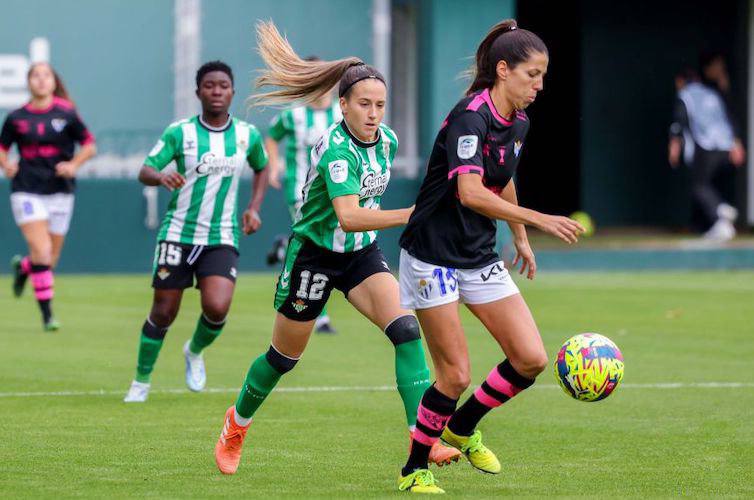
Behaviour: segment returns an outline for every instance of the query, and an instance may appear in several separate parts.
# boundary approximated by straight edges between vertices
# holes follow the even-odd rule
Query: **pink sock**
[[[29,257],[27,256],[26,256],[21,259],[20,265],[21,271],[25,274],[30,274],[32,265]]]
[[[48,267],[46,270],[40,271],[34,271],[30,273],[30,277],[34,291],[36,299],[40,301],[45,300],[51,300],[54,295],[54,279],[52,271]]]

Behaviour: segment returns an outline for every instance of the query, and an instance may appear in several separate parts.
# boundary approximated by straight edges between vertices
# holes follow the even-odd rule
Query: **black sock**
[[[45,324],[49,322],[52,317],[51,306],[51,300],[37,300],[43,317],[43,321]]]
[[[455,409],[457,401],[443,394],[433,384],[425,391],[418,409],[418,414],[416,427],[410,453],[406,464],[402,470],[402,475],[405,476],[419,469],[427,469],[429,454],[433,443],[438,440],[448,419]],[[417,434],[421,434],[422,441],[417,440]]]
[[[515,371],[507,359],[498,365],[497,365],[482,384],[452,416],[447,424],[449,431],[462,436],[470,436],[474,431],[480,420],[492,409],[503,404],[517,393],[533,384],[534,380],[528,379],[522,376]],[[510,389],[506,389],[507,393],[496,390],[493,385],[500,387],[499,382],[501,378],[505,381]],[[492,402],[492,406],[481,401]],[[477,397],[478,392],[482,393]]]

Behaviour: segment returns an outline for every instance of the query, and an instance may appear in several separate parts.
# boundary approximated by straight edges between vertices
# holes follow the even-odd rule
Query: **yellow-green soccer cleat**
[[[427,469],[419,469],[406,476],[399,476],[398,487],[399,491],[408,491],[412,493],[429,494],[443,494],[446,492],[438,486],[432,473]]]
[[[446,427],[441,436],[441,440],[447,444],[461,451],[467,458],[472,466],[485,473],[496,474],[500,472],[501,466],[497,458],[493,452],[483,445],[481,438],[481,433],[478,429],[470,436],[460,436],[455,434]]]

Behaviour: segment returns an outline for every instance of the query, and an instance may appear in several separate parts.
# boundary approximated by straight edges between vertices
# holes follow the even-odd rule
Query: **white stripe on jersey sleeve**
[[[181,189],[178,198],[176,207],[165,238],[170,241],[180,241],[180,237],[185,221],[186,216],[190,205],[191,197],[196,178],[196,154],[198,149],[197,132],[195,125],[190,121],[181,124],[183,138],[182,151],[184,158],[186,184]]]

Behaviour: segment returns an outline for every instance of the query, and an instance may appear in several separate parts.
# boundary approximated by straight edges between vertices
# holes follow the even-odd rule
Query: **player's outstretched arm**
[[[148,186],[164,186],[170,191],[181,188],[185,184],[186,180],[181,174],[174,172],[164,174],[149,166],[143,165],[139,173],[138,178],[140,182]]]
[[[384,229],[404,225],[407,223],[414,207],[402,209],[388,210],[377,210],[361,207],[360,208],[358,195],[344,195],[332,199],[333,206],[337,217],[343,231],[348,232],[359,232]]]
[[[575,243],[579,234],[584,233],[584,228],[577,222],[567,217],[548,215],[513,204],[494,194],[483,185],[481,176],[474,173],[458,174],[458,191],[461,204],[470,209],[491,218],[516,223],[530,225],[559,238],[568,243]]]

